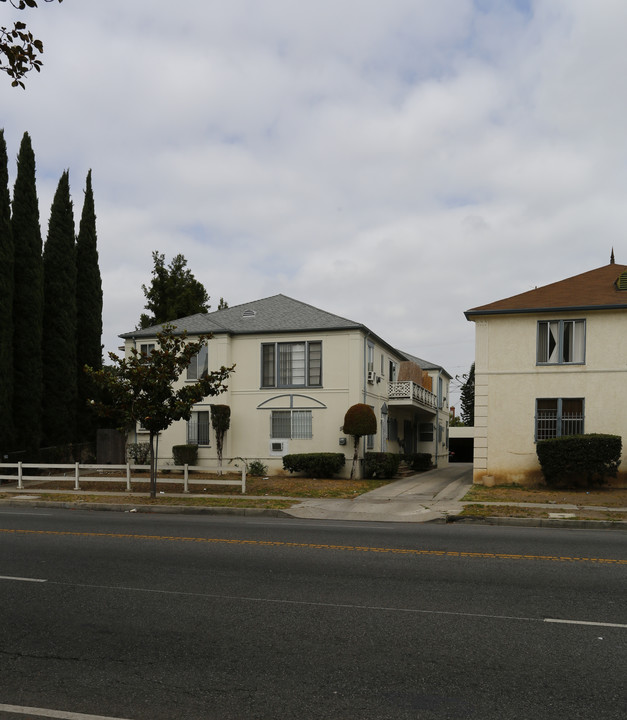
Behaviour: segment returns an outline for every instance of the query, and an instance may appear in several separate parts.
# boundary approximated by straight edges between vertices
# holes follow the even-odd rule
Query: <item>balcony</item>
[[[391,406],[406,406],[417,407],[430,410],[434,413],[437,409],[437,396],[425,388],[412,381],[406,380],[407,381],[388,382],[388,404]]]

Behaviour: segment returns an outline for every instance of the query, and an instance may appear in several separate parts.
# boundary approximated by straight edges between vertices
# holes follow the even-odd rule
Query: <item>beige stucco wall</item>
[[[580,397],[585,399],[585,433],[611,433],[623,436],[622,472],[627,471],[627,313],[623,311],[599,311],[586,313],[524,314],[483,318],[476,321],[475,406],[474,482],[482,482],[484,476],[493,476],[495,482],[529,484],[542,479],[534,442],[536,398],[555,398]],[[586,359],[583,365],[536,366],[536,337],[538,320],[586,319]]]
[[[364,384],[365,338],[361,331],[324,332],[237,336],[217,335],[209,341],[209,371],[235,363],[235,371],[229,380],[227,392],[195,406],[195,410],[208,410],[211,403],[228,404],[231,409],[231,429],[226,433],[223,454],[225,467],[237,458],[261,459],[273,473],[282,472],[282,455],[289,453],[322,452],[344,452],[346,459],[346,475],[350,472],[353,450],[352,439],[345,436],[341,430],[345,413],[352,404],[365,402],[374,408],[379,428],[373,450],[381,450],[382,421],[381,408],[387,399],[388,359],[400,362],[401,358],[375,342],[375,368],[382,381]],[[261,388],[261,343],[322,341],[322,388]],[[270,416],[272,409],[290,409],[312,409],[313,438],[284,440],[284,453],[271,453]],[[172,462],[172,445],[186,444],[186,422],[178,422],[160,434],[158,454],[162,466]],[[210,430],[210,447],[199,447],[199,461],[209,465],[216,460],[214,433]],[[137,432],[128,441],[147,441],[147,433]],[[387,450],[398,452],[398,443],[387,443]],[[384,355],[384,374],[381,376],[380,355]],[[134,344],[129,339],[127,343],[127,353]],[[346,438],[346,445],[340,445],[340,438]]]

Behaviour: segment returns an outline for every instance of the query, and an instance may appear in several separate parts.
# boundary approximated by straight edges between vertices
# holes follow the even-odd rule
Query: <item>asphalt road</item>
[[[390,719],[594,718],[627,718],[627,533],[477,526],[353,523],[4,508],[0,513],[0,720],[55,717],[76,720],[98,717],[132,720],[286,718]]]

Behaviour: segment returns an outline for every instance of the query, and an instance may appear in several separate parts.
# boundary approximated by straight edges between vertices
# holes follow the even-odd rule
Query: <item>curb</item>
[[[444,522],[449,523],[478,524],[501,526],[535,527],[569,529],[609,529],[623,531],[627,531],[627,521],[595,520],[578,520],[547,518],[489,517],[476,517],[456,515],[449,515]]]
[[[152,506],[139,504],[135,506],[131,504],[59,502],[53,501],[10,500],[0,500],[0,506],[51,508],[58,508],[76,510],[104,511],[148,514],[152,513],[173,514],[198,514],[281,517],[292,517],[284,511],[276,509],[223,507],[181,506],[176,505],[164,506]]]

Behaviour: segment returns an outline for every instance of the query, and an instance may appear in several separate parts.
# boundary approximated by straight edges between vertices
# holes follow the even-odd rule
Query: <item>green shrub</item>
[[[383,478],[387,479],[392,478],[397,474],[401,458],[399,454],[387,452],[369,452],[365,453],[364,472],[365,478]]]
[[[536,451],[547,485],[552,486],[582,486],[605,483],[608,477],[615,477],[620,463],[622,448],[621,436],[602,434],[584,434],[537,441]]]
[[[406,454],[404,459],[414,472],[422,472],[431,469],[432,465],[432,455],[429,453],[414,453],[412,454]]]
[[[246,464],[247,470],[247,474],[251,476],[257,477],[266,476],[268,468],[261,460],[255,459]]]
[[[283,456],[283,468],[291,472],[302,472],[309,476],[317,478],[329,478],[340,471],[345,463],[345,457],[343,453],[302,453],[300,454],[290,454]]]
[[[183,444],[181,445],[176,445],[172,447],[172,453],[175,466],[189,465],[193,466],[197,464],[198,448],[198,444]]]
[[[128,443],[126,448],[128,461],[138,465],[145,465],[149,463],[150,447],[150,443]]]

